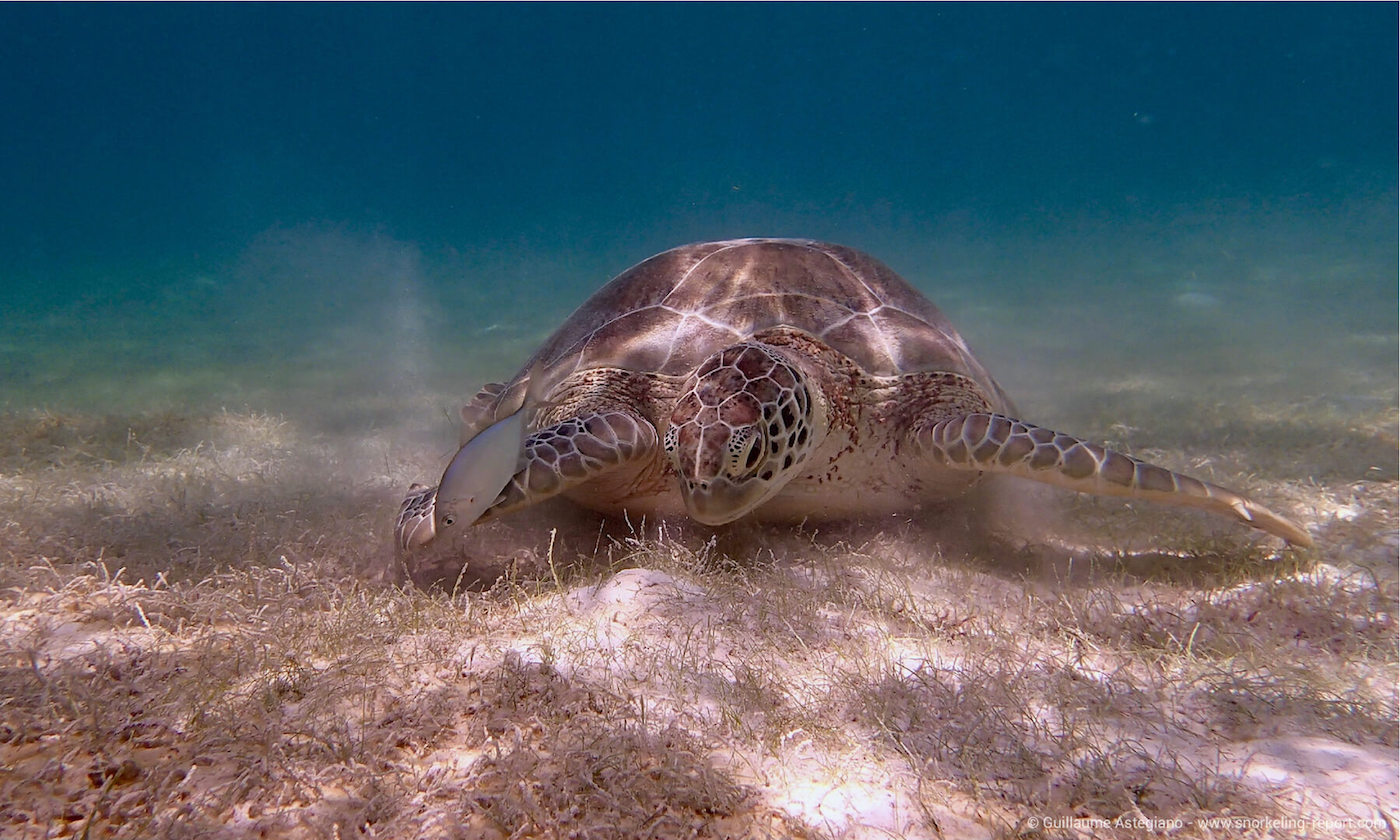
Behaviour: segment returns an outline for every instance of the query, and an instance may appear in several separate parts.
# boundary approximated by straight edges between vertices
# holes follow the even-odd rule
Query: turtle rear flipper
[[[1018,476],[1084,493],[1142,498],[1167,504],[1198,508],[1233,518],[1299,546],[1312,546],[1312,538],[1305,530],[1248,497],[1225,488],[1186,476],[1080,439],[997,414],[973,413],[940,420],[916,436],[919,442],[943,467]]]

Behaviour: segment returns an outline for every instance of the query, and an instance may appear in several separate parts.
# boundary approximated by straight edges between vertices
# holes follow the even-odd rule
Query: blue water
[[[886,260],[948,310],[1007,388],[1042,419],[1103,428],[1113,393],[1141,417],[1185,397],[1374,416],[1396,398],[1397,9],[1394,4],[1132,4],[890,5],[0,5],[0,412],[263,411],[322,428],[370,432],[410,416],[429,426],[484,380],[510,375],[540,338],[608,277],[650,254],[692,240],[751,235],[795,235],[852,244]]]

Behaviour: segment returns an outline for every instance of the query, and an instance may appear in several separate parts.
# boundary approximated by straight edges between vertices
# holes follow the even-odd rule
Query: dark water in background
[[[1106,5],[148,5],[3,5],[0,18],[0,411],[271,411],[315,428],[373,431],[396,422],[440,423],[445,407],[486,379],[510,375],[537,341],[606,278],[652,253],[693,240],[754,235],[810,236],[857,246],[886,260],[946,308],[1011,392],[1043,422],[1089,421],[1085,400],[1137,402],[1140,416],[1185,397],[1327,411],[1395,402],[1397,307],[1397,14],[1395,4]]]

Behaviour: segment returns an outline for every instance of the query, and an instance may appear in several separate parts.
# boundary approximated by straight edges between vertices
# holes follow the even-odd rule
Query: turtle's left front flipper
[[[1084,493],[1143,498],[1167,504],[1199,508],[1233,518],[1299,546],[1312,546],[1312,537],[1300,527],[1240,493],[1162,468],[1080,439],[997,414],[971,413],[942,420],[920,431],[915,440],[934,461],[945,468],[1018,476]]]

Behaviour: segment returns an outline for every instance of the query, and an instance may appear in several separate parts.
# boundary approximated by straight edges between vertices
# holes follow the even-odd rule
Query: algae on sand
[[[953,509],[945,521],[733,529],[717,537],[696,526],[612,523],[554,507],[508,519],[486,538],[536,572],[453,594],[380,583],[398,492],[435,457],[394,443],[396,433],[333,437],[266,414],[109,416],[9,414],[0,488],[3,620],[0,624],[0,825],[7,836],[177,837],[208,830],[223,835],[564,837],[571,827],[611,836],[779,837],[1010,836],[1040,814],[1185,820],[1180,836],[1212,836],[1194,820],[1220,815],[1365,821],[1393,813],[1396,733],[1395,578],[1368,569],[1395,546],[1394,482],[1335,476],[1312,481],[1243,476],[1232,458],[1215,468],[1310,510],[1320,548],[1261,563],[1258,543],[1230,533],[1205,553],[1144,570],[1111,553],[1069,560],[972,538]],[[1097,503],[1066,514],[1090,532],[1131,534],[1171,519]],[[1153,454],[1190,463],[1195,441]]]

